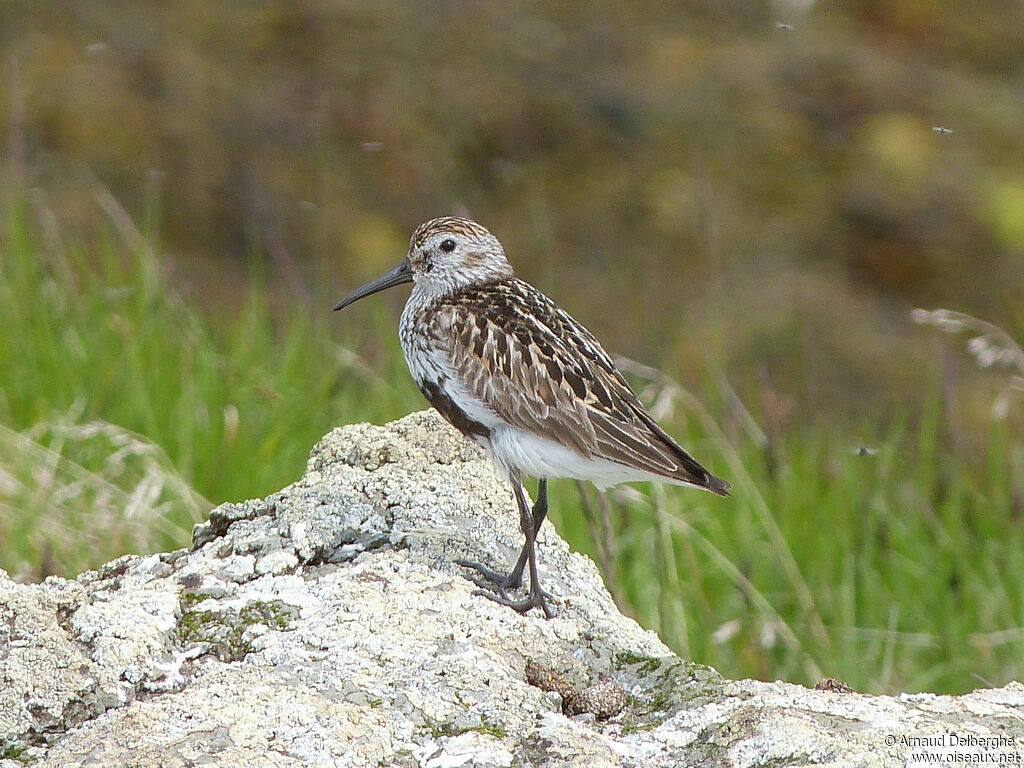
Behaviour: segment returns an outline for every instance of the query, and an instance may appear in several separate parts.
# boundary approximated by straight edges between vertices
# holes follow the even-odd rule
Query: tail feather
[[[652,432],[660,438],[680,464],[680,471],[674,478],[705,489],[722,497],[729,496],[730,484],[726,481],[712,474],[691,456],[647,414],[643,413],[644,419]]]
[[[707,477],[707,482],[705,487],[710,491],[720,496],[729,496],[731,487],[729,483],[709,473]]]

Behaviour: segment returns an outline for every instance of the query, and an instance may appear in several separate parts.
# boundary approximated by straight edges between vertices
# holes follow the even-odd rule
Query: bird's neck
[[[414,304],[421,307],[451,299],[466,293],[485,289],[496,284],[512,279],[513,275],[510,271],[508,275],[496,275],[491,278],[451,284],[442,284],[417,280],[409,299],[409,304]]]

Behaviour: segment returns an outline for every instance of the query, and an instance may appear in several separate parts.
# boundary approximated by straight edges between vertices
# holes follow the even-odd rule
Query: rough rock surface
[[[1024,753],[1024,686],[1018,684],[959,697],[923,695],[887,698],[753,681],[725,681],[713,670],[678,659],[658,639],[617,612],[591,561],[572,553],[548,525],[540,539],[544,584],[555,598],[558,618],[525,617],[476,595],[453,560],[465,557],[505,567],[521,544],[511,493],[496,479],[486,459],[429,411],[383,426],[357,425],[334,430],[316,446],[302,480],[264,500],[222,505],[196,530],[193,550],[119,559],[74,581],[51,579],[37,586],[16,585],[0,572],[0,768],[20,766],[426,766],[756,766],[770,765],[899,766],[928,737],[1003,737],[1001,751]]]

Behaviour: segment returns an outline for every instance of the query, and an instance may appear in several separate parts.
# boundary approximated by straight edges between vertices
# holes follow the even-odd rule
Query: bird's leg
[[[535,543],[541,526],[548,510],[547,493],[547,478],[540,478],[538,485],[538,494],[532,510],[532,533],[527,535],[527,540],[520,553],[514,568],[507,576],[508,583],[505,588],[517,588],[521,586],[523,573],[529,559],[529,544],[531,540]]]
[[[479,563],[463,560],[455,561],[460,565],[474,569],[481,575],[482,580],[472,579],[480,587],[495,590],[507,598],[506,590],[519,588],[522,584],[522,579],[529,557],[529,548],[528,543],[531,538],[535,541],[548,510],[547,491],[547,478],[541,478],[538,485],[538,495],[532,510],[532,524],[529,534],[526,530],[524,520],[521,514],[521,528],[527,540],[520,552],[516,564],[510,573],[506,574],[488,568]]]
[[[482,588],[479,594],[523,613],[534,607],[541,607],[548,619],[554,615],[545,601],[546,594],[540,589],[536,557],[536,537],[548,511],[546,479],[541,479],[538,488],[538,497],[531,511],[518,476],[513,480],[513,487],[520,512],[520,526],[525,538],[525,542],[513,570],[508,574],[499,573],[478,563],[462,560],[456,561],[461,565],[472,568],[482,575],[480,579],[471,577],[471,581]],[[530,571],[530,595],[524,600],[516,601],[509,598],[506,590],[521,587],[523,574],[528,564]]]

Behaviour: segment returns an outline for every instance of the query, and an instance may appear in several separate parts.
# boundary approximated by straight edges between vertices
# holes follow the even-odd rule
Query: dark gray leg
[[[527,540],[520,553],[515,566],[508,576],[510,582],[507,588],[517,588],[521,586],[523,573],[529,559],[528,544],[531,540],[535,542],[548,510],[547,493],[547,478],[540,478],[538,485],[538,494],[532,510],[532,534],[527,534]]]
[[[519,479],[513,478],[513,487],[520,513],[520,526],[525,538],[525,542],[513,570],[507,576],[477,563],[463,560],[455,561],[461,565],[476,570],[482,578],[469,577],[473,582],[482,588],[480,594],[523,613],[534,607],[541,607],[548,619],[554,615],[545,601],[546,594],[540,589],[536,555],[536,537],[548,511],[547,492],[547,479],[540,479],[538,487],[538,497],[531,511]],[[530,594],[525,600],[515,601],[508,597],[507,590],[522,586],[523,574],[528,565],[530,573]]]
[[[510,573],[504,574],[493,570],[474,562],[459,560],[458,564],[477,570],[488,584],[477,582],[481,586],[488,589],[496,589],[503,593],[509,589],[518,589],[522,584],[522,579],[529,557],[529,545],[525,543],[518,557],[516,564]],[[532,511],[532,527],[529,534],[525,529],[521,517],[521,529],[528,542],[531,538],[535,540],[548,511],[547,490],[547,478],[539,480],[538,489],[538,496]]]

